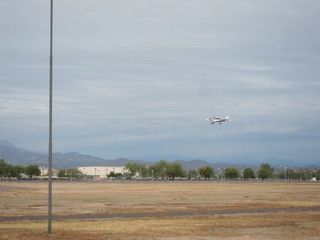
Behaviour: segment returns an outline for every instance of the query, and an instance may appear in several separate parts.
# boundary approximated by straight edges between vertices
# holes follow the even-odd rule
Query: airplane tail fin
[[[227,115],[226,118],[227,121],[230,121],[230,115]]]

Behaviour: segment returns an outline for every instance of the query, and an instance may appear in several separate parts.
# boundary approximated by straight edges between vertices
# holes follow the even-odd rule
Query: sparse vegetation
[[[319,183],[270,183],[266,182],[254,183],[216,183],[212,182],[190,183],[131,183],[79,183],[65,182],[54,184],[54,215],[83,213],[87,214],[102,213],[126,213],[194,211],[199,211],[199,214],[188,216],[169,216],[163,215],[155,217],[127,219],[123,218],[92,220],[61,220],[53,222],[53,234],[50,239],[68,240],[75,239],[81,240],[92,239],[100,240],[105,239],[114,240],[127,239],[125,240],[155,239],[164,240],[181,239],[230,239],[235,240],[246,239],[266,239],[287,240],[295,239],[304,240],[317,239],[320,233],[318,225],[320,218],[320,212],[292,211],[295,207],[308,207],[319,206],[320,191]],[[7,190],[0,192],[0,210],[1,216],[23,215],[46,215],[46,182],[0,182],[0,188]],[[32,239],[36,240],[47,239],[45,221],[2,222],[0,224],[0,238],[4,240],[23,240]],[[288,211],[276,211],[265,213],[242,214],[232,215],[204,215],[201,213],[212,210],[235,209],[261,209],[269,208],[273,209],[287,207]]]

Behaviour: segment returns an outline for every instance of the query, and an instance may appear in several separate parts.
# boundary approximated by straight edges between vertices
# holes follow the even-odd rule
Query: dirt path
[[[289,212],[308,211],[316,212],[320,211],[320,206],[313,207],[303,207],[281,208],[276,208],[254,209],[246,209],[224,210],[220,210],[198,211],[178,211],[156,212],[128,213],[106,214],[85,214],[63,215],[54,215],[53,218],[55,220],[62,220],[85,219],[99,219],[122,218],[133,218],[156,217],[164,217],[168,216],[177,217],[183,216],[202,215],[214,215],[247,214],[261,214],[273,212],[283,212],[287,213]],[[9,217],[0,217],[0,221],[31,221],[46,220],[48,216],[13,216]]]

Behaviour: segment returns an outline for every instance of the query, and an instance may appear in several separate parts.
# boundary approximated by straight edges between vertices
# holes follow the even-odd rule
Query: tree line
[[[14,178],[21,179],[24,174],[30,178],[32,178],[41,174],[41,172],[38,165],[20,166],[16,166],[8,164],[4,159],[0,159],[0,179],[9,179]]]
[[[181,164],[176,162],[171,163],[161,160],[150,167],[145,165],[132,162],[128,163],[125,168],[128,170],[128,174],[129,178],[133,178],[137,177],[157,179],[169,179],[173,180],[178,177],[182,178],[195,179],[199,179],[204,178],[205,180],[214,179],[263,179],[261,180],[270,179],[281,179],[304,180],[309,180],[313,178],[320,180],[320,170],[313,170],[315,171],[304,169],[293,169],[287,170],[280,172],[275,173],[274,168],[270,165],[266,163],[261,164],[259,169],[255,172],[252,168],[245,168],[242,172],[236,168],[232,167],[223,168],[215,170],[212,166],[206,166],[196,169],[183,170]]]
[[[253,179],[257,178],[264,179],[270,179],[275,177],[274,173],[274,169],[268,164],[262,164],[256,174],[252,168],[248,168],[244,169],[242,175],[239,170],[233,167],[222,168],[217,171],[211,166],[205,166],[198,169],[194,169],[184,170],[181,164],[176,162],[171,163],[161,160],[150,167],[145,165],[132,162],[127,163],[125,167],[128,170],[129,178],[133,178],[137,177],[159,179],[169,179],[173,180],[178,177],[182,178],[195,179],[199,179],[204,178],[205,180],[214,179],[237,179],[241,178],[246,179]]]
[[[12,165],[7,163],[4,159],[0,159],[0,180],[7,179],[9,180],[14,178],[15,179],[22,179],[23,177],[27,177],[30,179],[37,177],[41,175],[41,171],[38,165],[31,164],[31,165],[26,166]],[[82,179],[86,177],[83,173],[76,169],[64,169],[59,171],[57,175],[57,176],[61,178],[67,178]]]
[[[125,168],[128,172],[127,174],[129,178],[137,178],[135,177],[149,178],[164,179],[168,178],[172,180],[173,180],[177,177],[182,177],[180,178],[186,177],[186,173],[183,169],[180,163],[175,162],[173,163],[169,163],[164,160],[161,160],[154,164],[155,165],[148,166],[141,164],[130,162],[126,164]]]
[[[122,178],[131,179],[137,178],[162,179],[168,179],[173,180],[177,178],[196,179],[203,179],[207,180],[212,179],[243,179],[247,180],[252,179],[281,179],[304,180],[309,180],[313,178],[320,181],[320,170],[298,169],[285,169],[284,171],[276,172],[272,166],[266,163],[261,164],[259,169],[255,171],[251,168],[247,168],[242,171],[233,167],[221,168],[216,170],[210,166],[206,166],[194,169],[185,170],[179,162],[168,162],[164,160],[161,160],[150,166],[133,162],[126,163],[125,169],[128,171],[124,174],[111,172],[106,177],[114,179],[124,179]],[[0,179],[10,179],[12,178],[21,179],[23,175],[32,178],[41,174],[41,172],[38,165],[20,166],[14,166],[7,163],[4,159],[0,159]],[[62,178],[79,179],[89,179],[94,177],[88,176],[76,169],[63,169],[58,171],[58,177]]]

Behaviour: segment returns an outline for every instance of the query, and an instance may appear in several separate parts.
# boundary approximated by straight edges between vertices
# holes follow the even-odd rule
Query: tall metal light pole
[[[53,81],[52,77],[53,73],[53,56],[52,52],[53,34],[53,0],[51,0],[50,11],[50,56],[49,85],[49,134],[48,165],[48,234],[52,234],[52,94],[52,89]]]

